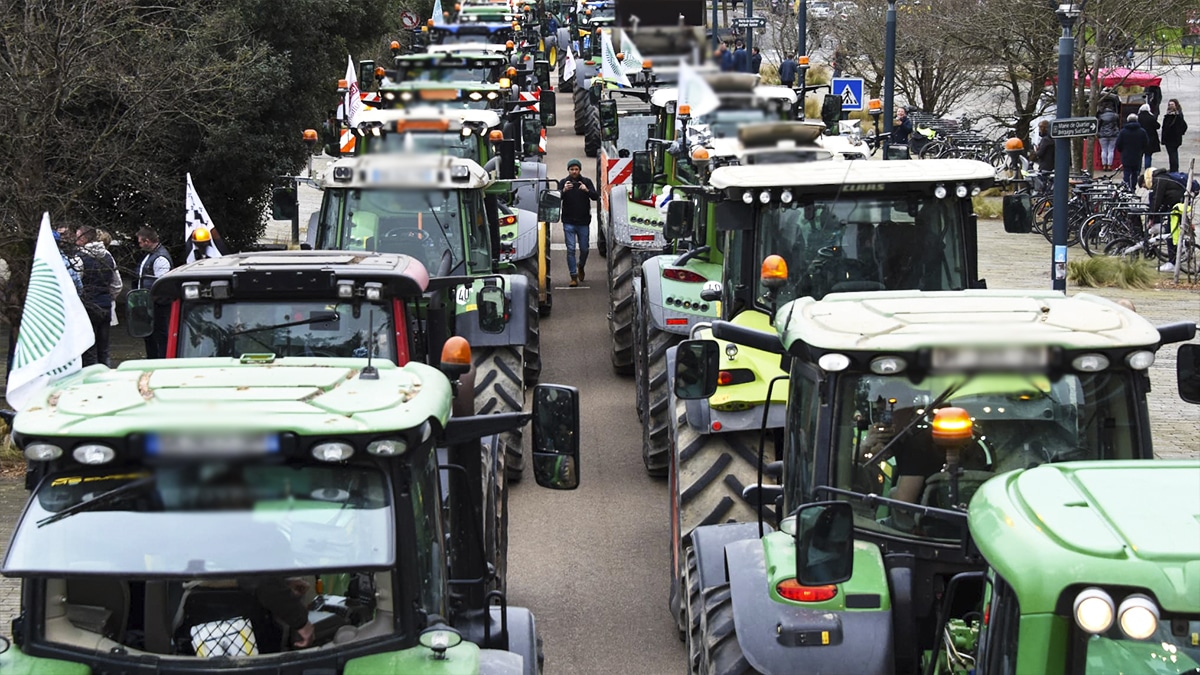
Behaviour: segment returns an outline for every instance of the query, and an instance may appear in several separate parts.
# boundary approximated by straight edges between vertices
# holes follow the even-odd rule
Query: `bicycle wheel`
[[[1080,243],[1082,248],[1090,257],[1102,254],[1108,239],[1115,234],[1116,224],[1112,218],[1105,214],[1097,214],[1087,219],[1080,230]]]
[[[1179,260],[1178,265],[1180,272],[1189,276],[1195,276],[1200,273],[1200,242],[1193,238],[1189,239],[1181,239],[1179,245],[1182,249],[1179,253]]]
[[[921,159],[927,159],[938,158],[950,148],[944,141],[936,140],[924,144],[917,155]]]
[[[1142,247],[1140,243],[1132,239],[1124,237],[1118,237],[1109,241],[1104,247],[1104,255],[1112,257],[1119,257],[1133,260],[1141,256],[1142,251]]]

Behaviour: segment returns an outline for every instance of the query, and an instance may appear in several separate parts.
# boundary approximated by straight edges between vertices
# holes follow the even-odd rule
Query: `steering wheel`
[[[842,253],[842,249],[840,246],[832,245],[822,247],[817,250],[817,255],[820,257],[830,259],[843,257]]]
[[[402,227],[393,228],[385,233],[382,238],[385,241],[394,242],[404,240],[413,240],[423,242],[429,238],[429,234],[427,231],[413,227]]]

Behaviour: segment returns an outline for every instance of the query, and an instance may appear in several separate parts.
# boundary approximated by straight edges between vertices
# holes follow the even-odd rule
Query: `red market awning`
[[[1129,86],[1160,86],[1162,81],[1161,77],[1149,72],[1134,70],[1127,68],[1105,68],[1100,71],[1100,81],[1102,87]],[[1090,73],[1084,80],[1085,85],[1091,85],[1091,78]]]

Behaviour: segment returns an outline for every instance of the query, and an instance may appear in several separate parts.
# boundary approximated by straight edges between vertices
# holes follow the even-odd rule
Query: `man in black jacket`
[[[578,159],[571,159],[567,165],[569,176],[560,180],[559,187],[562,196],[561,219],[563,226],[567,251],[567,263],[571,278],[569,285],[573,287],[578,286],[578,281],[585,281],[585,267],[588,255],[590,238],[591,203],[598,200],[598,194],[591,180],[581,175],[582,165]],[[577,241],[579,250],[578,268],[576,264],[576,245]]]
[[[1142,167],[1143,155],[1149,142],[1147,134],[1140,125],[1136,114],[1129,114],[1126,122],[1118,136],[1115,147],[1120,156],[1124,171],[1123,182],[1131,191],[1137,187],[1138,174]]]

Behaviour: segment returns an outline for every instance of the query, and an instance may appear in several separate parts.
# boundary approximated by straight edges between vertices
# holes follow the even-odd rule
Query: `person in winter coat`
[[[790,55],[784,59],[780,66],[779,71],[782,86],[793,87],[796,78],[798,62],[796,56]]]
[[[1115,150],[1120,153],[1123,169],[1123,182],[1130,190],[1134,190],[1137,185],[1139,171],[1142,167],[1142,159],[1149,142],[1148,136],[1139,123],[1138,115],[1130,113],[1116,140]]]
[[[1048,120],[1043,120],[1038,124],[1039,140],[1034,150],[1033,160],[1037,162],[1039,171],[1043,176],[1052,175],[1055,169],[1055,141],[1050,134],[1050,125]]]
[[[1103,170],[1108,171],[1114,169],[1114,153],[1117,137],[1121,130],[1121,120],[1116,108],[1110,105],[1102,105],[1097,116],[1098,122],[1097,136],[1101,151],[1101,162]]]
[[[567,163],[568,175],[558,183],[562,198],[561,219],[567,251],[567,264],[571,280],[568,286],[577,287],[579,282],[585,280],[585,266],[588,258],[592,202],[598,201],[598,194],[592,181],[581,174],[582,165],[579,159],[572,159]],[[579,249],[578,267],[576,263],[576,245]]]
[[[748,72],[749,64],[749,55],[746,50],[744,42],[740,39],[735,42],[735,48],[733,52],[733,65],[732,70],[735,72]]]
[[[754,47],[752,50],[752,54],[750,58],[750,72],[754,74],[759,74],[761,69],[762,56],[758,47]]]
[[[1139,123],[1147,135],[1148,141],[1146,148],[1143,155],[1143,168],[1150,168],[1152,161],[1152,155],[1161,150],[1159,138],[1159,124],[1157,120],[1157,116],[1153,113],[1149,104],[1145,103],[1139,108],[1138,117]]]
[[[77,228],[75,233],[81,265],[82,300],[95,336],[95,343],[81,355],[84,367],[96,364],[110,365],[110,348],[111,302],[121,289],[121,282],[114,258],[97,239],[96,228],[89,226]]]
[[[1169,164],[1168,171],[1174,173],[1180,170],[1178,150],[1188,129],[1179,101],[1173,98],[1168,101],[1166,112],[1162,120],[1161,135],[1161,144],[1166,150]]]

